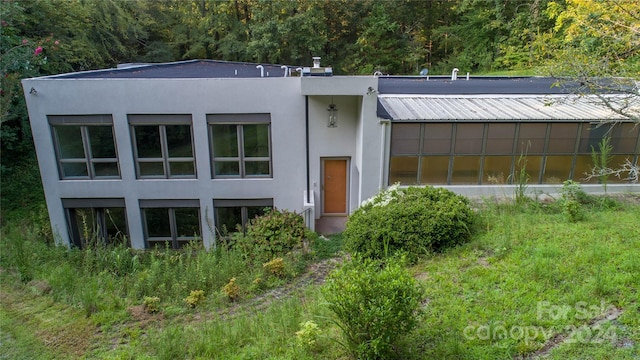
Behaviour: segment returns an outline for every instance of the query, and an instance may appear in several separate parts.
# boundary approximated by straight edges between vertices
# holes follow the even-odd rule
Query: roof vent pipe
[[[458,68],[454,68],[452,71],[451,78],[451,80],[457,80],[457,74],[459,70]]]
[[[256,68],[260,69],[260,76],[263,77],[264,77],[264,69],[263,65],[257,65]]]
[[[284,77],[290,76],[289,75],[289,70],[288,66],[284,65],[283,66],[282,64],[281,69],[284,69]]]
[[[467,72],[466,78],[467,82],[470,78],[470,74],[471,73]]]
[[[313,61],[313,68],[320,68],[320,61],[321,57],[312,57]]]

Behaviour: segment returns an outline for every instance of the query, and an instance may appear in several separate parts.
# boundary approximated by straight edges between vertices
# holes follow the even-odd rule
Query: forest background
[[[77,0],[0,0],[0,154],[2,222],[44,209],[40,180],[23,92],[19,81],[23,78],[112,67],[120,63],[143,62],[165,62],[192,59],[207,59],[308,66],[312,56],[321,56],[323,65],[332,66],[335,74],[372,74],[376,71],[394,75],[416,75],[424,68],[431,74],[447,74],[455,67],[462,73],[548,75],[574,79],[614,77],[640,78],[640,5],[634,0],[348,0]]]

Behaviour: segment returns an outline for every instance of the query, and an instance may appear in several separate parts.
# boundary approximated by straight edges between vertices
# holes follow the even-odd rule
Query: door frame
[[[346,216],[349,214],[350,204],[350,182],[351,178],[350,169],[351,157],[347,156],[338,156],[334,157],[321,157],[320,160],[321,169],[320,174],[320,183],[321,189],[320,193],[321,205],[321,216]],[[325,213],[325,184],[324,180],[325,170],[325,160],[346,160],[345,169],[346,176],[345,197],[345,213]]]

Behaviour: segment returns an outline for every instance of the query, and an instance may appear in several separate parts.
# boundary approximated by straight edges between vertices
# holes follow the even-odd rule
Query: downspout
[[[310,183],[310,163],[309,134],[309,98],[307,94],[305,97],[305,114],[306,148],[306,171],[307,193],[307,203],[311,203],[310,198],[310,188],[311,190]]]

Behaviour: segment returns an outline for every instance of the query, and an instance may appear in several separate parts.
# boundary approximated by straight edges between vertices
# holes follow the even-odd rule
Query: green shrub
[[[205,297],[204,291],[202,290],[192,290],[189,296],[187,296],[184,300],[187,305],[191,308],[195,308],[196,306],[204,301]]]
[[[576,222],[585,219],[585,212],[582,205],[591,202],[589,195],[582,189],[579,183],[571,180],[568,180],[563,183],[563,187],[561,191],[561,206],[563,212],[569,221]]]
[[[236,237],[236,244],[245,255],[248,258],[263,262],[278,257],[282,256],[293,250],[301,250],[306,236],[306,229],[303,218],[299,214],[285,210],[270,209],[264,215],[252,219],[247,227],[246,235]]]
[[[344,339],[342,343],[351,356],[360,359],[386,359],[394,356],[393,346],[400,337],[407,334],[416,326],[422,294],[415,280],[403,266],[404,260],[389,262],[385,265],[378,260],[354,258],[329,275],[322,291],[330,310],[335,314],[335,322],[341,330]]]
[[[375,258],[384,258],[400,250],[416,256],[465,242],[469,239],[475,216],[467,198],[442,188],[426,187],[411,187],[400,189],[394,185],[366,202],[349,217],[343,236],[346,251],[357,252],[366,257]]]

